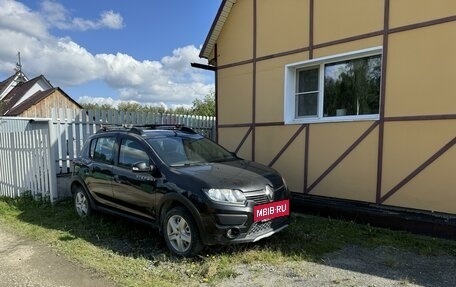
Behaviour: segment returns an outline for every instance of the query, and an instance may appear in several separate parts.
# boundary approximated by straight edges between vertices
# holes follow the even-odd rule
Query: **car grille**
[[[280,217],[264,222],[254,222],[248,232],[247,236],[255,234],[264,232],[270,230],[274,230],[288,223],[288,217]]]
[[[245,193],[247,200],[253,200],[255,204],[256,205],[265,204],[271,202],[265,193],[265,190],[259,190],[261,191],[257,191]],[[284,199],[285,194],[285,186],[277,187],[274,191],[274,196],[273,201],[277,201],[283,199]]]

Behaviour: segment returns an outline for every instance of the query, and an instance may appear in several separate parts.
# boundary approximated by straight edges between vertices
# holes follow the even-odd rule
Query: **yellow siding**
[[[452,0],[401,0],[397,1],[390,1],[390,27],[393,28],[427,21],[456,15],[456,1]]]
[[[456,178],[455,174],[456,166],[456,148],[454,145],[449,151],[439,158],[431,165],[415,177],[412,181],[407,184],[398,192],[384,202],[384,204],[404,207],[456,214],[455,201],[456,203]]]
[[[454,82],[455,76],[456,58],[454,54],[456,50],[456,22],[452,22],[425,28],[393,34],[389,41],[386,101],[386,116],[422,115],[455,113],[456,102]]]
[[[378,128],[373,131],[325,178],[310,193],[316,195],[369,202],[375,202],[376,196],[377,163],[378,147]],[[326,154],[317,154],[323,158]],[[316,136],[313,134],[309,138]],[[314,153],[314,148],[311,152]]]
[[[382,46],[383,42],[382,37],[378,36],[350,42],[331,46],[326,47],[314,50],[314,58],[318,58],[336,55],[339,54],[362,50],[364,49]]]
[[[253,70],[252,65],[243,65],[232,68],[220,70],[218,73],[219,78],[218,93],[224,96],[218,97],[218,106],[219,124],[225,124],[248,123],[252,122],[252,104],[253,82],[252,72]]]
[[[298,49],[309,45],[309,0],[284,0],[280,1],[272,0],[262,0],[258,2],[258,10],[257,15],[258,19],[257,30],[257,57]],[[285,22],[283,19],[287,19]]]
[[[456,136],[456,126],[455,121],[448,121],[424,121],[402,122],[393,122],[385,124],[384,144],[383,174],[382,195],[386,193],[412,172],[452,139]],[[456,161],[453,161],[453,167],[449,166],[445,169],[441,170],[442,173],[449,173],[456,170]],[[437,181],[433,182],[437,185]]]
[[[284,118],[284,66],[289,63],[300,61],[304,59],[308,59],[308,53],[306,52],[270,60],[268,61],[262,61],[257,63],[257,74],[256,105],[256,122],[282,122]]]
[[[265,127],[257,128],[256,133],[256,156],[255,160],[266,165],[270,163],[282,149],[296,132],[300,127],[300,125],[291,125],[293,126]],[[302,130],[298,137],[284,152],[278,161],[272,167],[276,169],[284,176],[289,186],[292,190],[301,191],[303,186],[304,164],[305,130]]]
[[[296,49],[309,48],[309,1],[289,0],[284,1],[262,0],[257,2],[257,56],[275,56],[257,61],[254,81],[253,64],[248,64],[218,70],[218,103],[220,124],[252,123],[253,91],[256,91],[255,123],[280,122],[284,121],[284,73],[285,65],[307,60],[310,56],[305,52],[284,56],[279,55]],[[385,116],[456,115],[456,101],[454,84],[456,59],[453,55],[456,50],[456,21],[389,34],[385,102]],[[456,120],[386,122],[384,128],[381,194],[383,196],[456,136]],[[379,127],[376,127],[355,149],[312,189],[310,194],[321,196],[370,202],[376,202],[379,137]],[[327,43],[368,33],[382,31],[384,26],[384,0],[314,0],[314,45]],[[456,145],[444,154],[384,202],[388,205],[451,213],[456,214],[456,176]],[[338,123],[311,123],[309,128],[308,186],[312,185],[374,122],[369,120]],[[253,27],[253,0],[237,1],[219,39],[219,66],[252,59]],[[390,2],[390,28],[456,15],[456,0],[398,0]],[[269,164],[301,125],[255,127],[255,158],[258,162]],[[285,177],[292,191],[304,192],[305,128],[273,166]],[[314,59],[383,45],[383,35],[325,47],[312,50]],[[249,128],[220,128],[219,132],[220,142],[234,150]],[[250,159],[252,151],[252,135],[250,135],[239,152],[240,156]]]
[[[253,55],[253,0],[243,0],[237,2],[232,8],[228,20],[225,24],[217,42],[217,50],[218,54],[217,60],[219,66],[236,62],[252,59]]]
[[[354,122],[350,123],[339,123],[315,124],[310,126],[309,145],[309,185],[311,184],[328,168],[372,125],[372,122]]]
[[[314,25],[315,29],[314,36],[314,44],[319,44],[329,42],[336,40],[368,33],[382,30],[384,25],[384,18],[383,14],[384,8],[384,0],[345,0],[341,1],[327,0],[315,0],[315,6]]]
[[[218,132],[219,142],[221,144],[227,149],[232,152],[234,152],[247,132],[249,128],[220,128]],[[251,133],[239,151],[238,154],[239,157],[247,159],[251,159],[252,134]]]

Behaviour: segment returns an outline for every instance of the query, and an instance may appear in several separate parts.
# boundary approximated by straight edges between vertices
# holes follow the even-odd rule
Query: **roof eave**
[[[219,36],[221,31],[230,12],[232,7],[236,2],[236,0],[223,0],[220,6],[216,16],[213,22],[210,30],[207,36],[200,53],[199,57],[204,58],[210,60],[209,58],[214,48]]]

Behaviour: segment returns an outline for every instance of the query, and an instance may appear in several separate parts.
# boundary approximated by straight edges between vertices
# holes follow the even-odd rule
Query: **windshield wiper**
[[[236,160],[237,159],[233,157],[234,158],[226,158],[213,160],[210,162],[214,163],[218,163],[232,161]]]
[[[170,167],[182,167],[189,166],[200,165],[204,165],[205,163],[206,162],[194,161],[196,162],[191,162],[175,163],[170,165]]]

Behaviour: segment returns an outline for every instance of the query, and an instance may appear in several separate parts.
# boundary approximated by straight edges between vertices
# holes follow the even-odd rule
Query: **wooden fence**
[[[30,130],[18,132],[0,132],[0,196],[17,197],[29,192],[34,198],[53,201],[56,197],[56,177],[55,162],[52,155],[50,145],[48,130],[44,129],[40,130]]]

